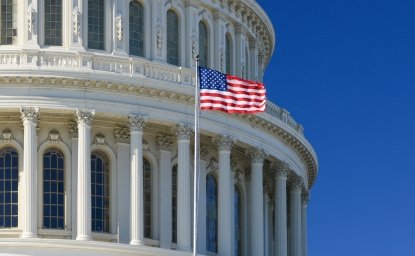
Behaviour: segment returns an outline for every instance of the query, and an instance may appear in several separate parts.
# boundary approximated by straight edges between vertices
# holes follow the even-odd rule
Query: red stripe
[[[225,109],[217,107],[201,107],[201,110],[216,110],[227,113],[231,113],[246,114],[252,114],[259,113],[264,111],[264,109],[252,110],[233,110]]]
[[[265,99],[264,95],[263,95],[259,97],[255,95],[237,95],[239,96],[222,94],[212,93],[202,93],[200,99],[202,100],[206,98],[207,99],[211,98],[212,97],[219,97],[225,99],[229,99],[237,101],[239,100],[243,100],[260,102],[264,100],[266,100]]]
[[[256,104],[252,102],[251,104],[247,103],[243,104],[238,104],[225,102],[221,101],[213,100],[204,100],[199,103],[204,104],[218,104],[229,107],[239,107],[243,108],[258,107],[258,108],[262,107],[265,103],[265,101],[261,102],[258,103],[260,104]]]
[[[228,81],[227,83],[229,87],[230,86],[231,86],[235,88],[248,89],[253,89],[264,90],[264,87],[257,84],[245,85],[233,83]]]

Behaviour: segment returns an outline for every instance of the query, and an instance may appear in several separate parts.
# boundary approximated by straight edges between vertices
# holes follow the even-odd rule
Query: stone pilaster
[[[27,107],[23,107],[20,109],[24,130],[23,176],[24,184],[23,209],[24,209],[23,213],[22,238],[33,238],[37,237],[37,171],[36,169],[37,165],[37,143],[36,128],[38,121],[39,108]]]
[[[307,230],[307,211],[309,199],[309,195],[308,191],[303,191],[302,198],[302,205],[301,216],[302,232],[301,230],[302,238],[302,256],[308,256],[308,249]]]
[[[293,256],[301,256],[302,254],[301,250],[302,244],[302,237],[301,233],[302,229],[301,218],[301,196],[302,182],[300,178],[296,176],[291,177],[290,198],[290,234],[291,239],[290,244],[290,254]]]
[[[209,151],[206,145],[202,144],[200,146],[200,164],[199,187],[198,211],[198,253],[204,255],[206,254],[206,196],[206,179],[207,159],[209,155]]]

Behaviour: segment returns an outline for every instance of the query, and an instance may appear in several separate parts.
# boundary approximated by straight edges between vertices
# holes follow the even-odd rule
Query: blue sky
[[[292,0],[288,1],[274,0],[258,0],[272,20],[277,36],[276,50],[266,71],[265,80],[268,91],[268,98],[278,105],[288,109],[296,120],[304,126],[306,136],[319,156],[319,174],[311,193],[308,218],[310,256],[322,256],[415,255],[415,135],[415,1],[403,0],[390,1],[378,0]]]

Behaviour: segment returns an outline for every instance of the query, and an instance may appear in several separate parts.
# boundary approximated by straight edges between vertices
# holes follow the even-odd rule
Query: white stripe
[[[257,83],[250,83],[234,79],[226,79],[228,83],[232,83],[238,85],[242,85],[254,87],[259,87],[259,84]]]
[[[256,99],[261,100],[265,99],[265,94],[264,94],[261,96],[253,95],[241,94],[239,93],[237,94],[225,91],[220,91],[204,89],[200,89],[201,97],[214,97],[212,96],[207,96],[202,94],[205,93],[219,94],[221,95],[234,97],[240,99],[238,98],[244,99],[242,98],[251,99]]]
[[[219,97],[201,97],[201,102],[203,102],[205,100],[209,100],[220,101],[222,102],[235,104],[242,105],[261,105],[265,103],[265,100],[264,100],[261,102],[245,101],[241,100],[237,101],[230,99],[226,99]]]
[[[261,107],[249,107],[251,108],[239,107],[227,106],[220,104],[207,104],[202,103],[201,105],[202,109],[204,107],[209,107],[220,108],[228,110],[232,110],[249,111],[254,111],[258,110],[262,111],[265,110],[265,105],[264,105]]]
[[[235,91],[252,92],[261,93],[265,94],[266,90],[265,92],[265,89],[247,89],[238,87],[234,87],[230,85],[228,85],[228,89],[231,89]]]

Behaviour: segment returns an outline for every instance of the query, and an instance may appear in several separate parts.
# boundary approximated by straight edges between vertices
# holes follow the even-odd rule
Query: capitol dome
[[[191,255],[193,230],[193,139],[195,72],[195,56],[200,55],[200,65],[250,80],[262,81],[265,69],[274,50],[275,35],[272,23],[263,9],[253,0],[67,0],[1,0],[0,10],[0,255]],[[288,111],[268,101],[265,112],[253,115],[227,114],[215,111],[201,111],[200,116],[200,167],[197,232],[197,248],[200,255],[250,255],[307,256],[307,208],[309,191],[316,178],[318,167],[317,157],[311,145],[304,136],[303,127],[292,118]]]

